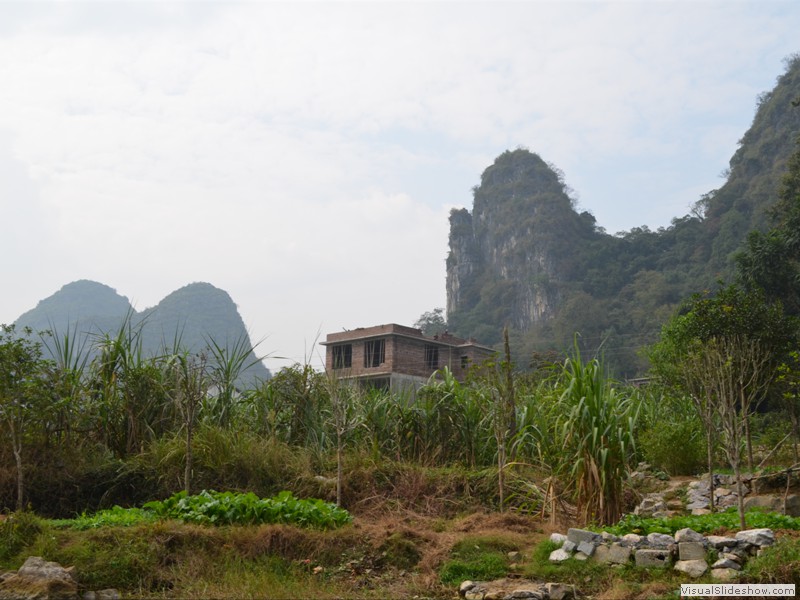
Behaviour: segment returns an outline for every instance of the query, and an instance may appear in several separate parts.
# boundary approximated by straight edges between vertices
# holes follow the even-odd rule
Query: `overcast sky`
[[[800,51],[800,3],[795,0],[746,2],[364,2],[360,3],[186,2],[0,2],[0,188],[2,275],[0,323],[9,323],[72,280],[91,279],[112,286],[141,311],[187,283],[203,280],[229,292],[261,352],[278,357],[266,361],[272,370],[320,354],[314,343],[319,334],[391,322],[410,325],[425,311],[444,305],[449,209],[472,206],[471,188],[479,183],[481,173],[502,151],[524,145],[561,169],[580,202],[610,234],[642,225],[657,228],[686,213],[700,195],[722,185],[721,174],[753,118],[757,95],[773,87],[788,55]]]

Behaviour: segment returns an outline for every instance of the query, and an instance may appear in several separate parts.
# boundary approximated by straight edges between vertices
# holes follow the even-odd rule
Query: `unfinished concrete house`
[[[447,366],[458,380],[464,379],[471,365],[481,363],[495,354],[494,350],[470,340],[465,340],[446,333],[431,337],[425,336],[420,329],[393,324],[387,324],[328,334],[323,344],[326,348],[326,370],[335,374],[342,379],[351,379],[370,387],[395,391],[406,390],[415,390],[426,382],[434,372]]]

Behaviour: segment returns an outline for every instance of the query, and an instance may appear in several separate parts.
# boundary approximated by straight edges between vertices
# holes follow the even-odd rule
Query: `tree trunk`
[[[751,474],[754,472],[754,463],[751,432],[750,425],[749,415],[745,412],[743,415],[746,439],[748,459],[748,469]]]
[[[336,505],[341,507],[342,499],[342,490],[343,468],[343,459],[342,440],[341,431],[337,430],[337,468],[336,491]]]
[[[16,510],[20,511],[24,509],[24,481],[23,466],[21,449],[15,442],[13,453],[14,455],[17,473],[17,487]]]
[[[505,450],[505,440],[501,439],[498,439],[498,479],[499,501],[499,509],[502,514],[505,508],[504,505],[505,501],[504,484]]]
[[[713,434],[711,428],[709,427],[706,432],[707,444],[707,464],[709,476],[709,493],[710,509],[712,513],[715,511],[714,487],[713,464]]]
[[[740,521],[740,530],[746,530],[747,528],[744,507],[744,488],[742,480],[740,464],[740,460],[736,460],[734,465],[734,470],[737,482],[737,490],[738,498],[737,502]]]
[[[186,436],[186,458],[184,478],[185,488],[186,494],[187,496],[191,495],[192,491],[193,455],[193,447],[192,443],[193,439],[193,418],[189,418],[187,423]]]

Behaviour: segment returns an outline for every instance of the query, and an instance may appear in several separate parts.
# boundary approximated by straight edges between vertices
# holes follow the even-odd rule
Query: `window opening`
[[[427,368],[432,369],[438,369],[439,361],[439,347],[432,345],[425,345],[425,363]]]
[[[364,363],[364,367],[377,367],[385,362],[385,340],[382,339],[378,340],[374,340],[365,342]]]
[[[352,344],[345,344],[347,345],[333,346],[333,369],[352,368]]]

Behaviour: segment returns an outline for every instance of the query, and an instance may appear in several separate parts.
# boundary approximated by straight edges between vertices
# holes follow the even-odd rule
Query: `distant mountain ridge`
[[[446,264],[447,322],[452,333],[498,345],[504,326],[509,325],[519,367],[535,361],[535,353],[554,350],[560,353],[572,347],[577,332],[581,351],[590,356],[601,351],[618,375],[639,376],[648,365],[638,350],[656,340],[661,327],[689,295],[716,287],[718,280],[731,281],[734,275],[734,254],[741,248],[750,230],[765,230],[789,158],[797,149],[800,123],[800,53],[786,59],[786,72],[780,76],[774,89],[759,96],[754,120],[730,161],[724,185],[698,198],[690,214],[672,219],[672,226],[652,231],[645,226],[610,236],[587,211],[578,213],[563,174],[534,153],[522,148],[504,152],[484,171],[474,193],[472,210],[455,208],[450,215],[449,253]],[[647,190],[630,190],[647,203]]]
[[[205,282],[191,283],[169,294],[153,307],[137,312],[128,299],[109,286],[89,280],[80,280],[68,284],[52,295],[40,301],[36,307],[24,313],[14,322],[17,329],[28,327],[37,332],[53,330],[60,335],[75,332],[84,339],[104,333],[115,334],[129,315],[132,327],[141,327],[142,347],[146,355],[155,355],[179,340],[182,347],[191,352],[199,352],[206,348],[210,339],[221,347],[232,346],[243,339],[252,344],[247,330],[235,304],[228,293]],[[243,375],[239,382],[245,385],[270,378],[270,372],[262,362],[256,360],[256,354],[252,352],[248,362],[256,362]]]

